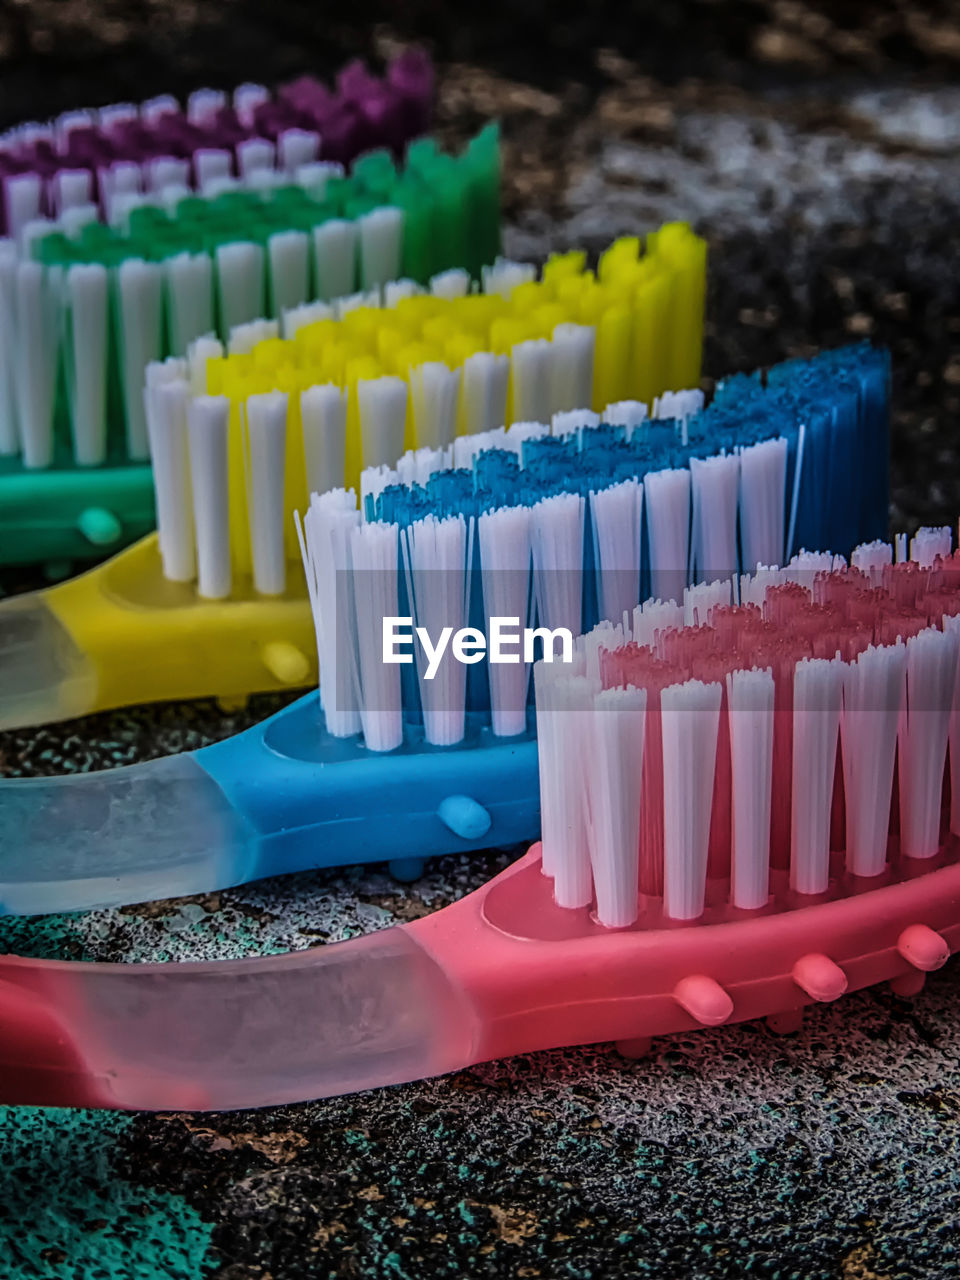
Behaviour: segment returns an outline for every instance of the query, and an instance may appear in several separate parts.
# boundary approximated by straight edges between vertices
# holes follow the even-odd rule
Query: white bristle
[[[117,103],[101,107],[98,112],[99,123],[105,130],[110,130],[121,124],[136,121],[139,114],[137,106],[132,103]]]
[[[358,219],[359,232],[361,288],[368,291],[381,286],[399,276],[402,257],[404,216],[401,208],[385,206],[374,210]]]
[[[705,460],[690,458],[692,521],[690,554],[693,578],[707,582],[730,579],[738,570],[737,514],[740,463],[737,455],[719,455]]]
[[[641,788],[647,691],[629,688],[604,690],[594,696],[592,741],[586,746],[585,761],[588,795],[597,798],[591,807],[589,845],[595,891],[597,920],[607,928],[624,928],[635,922],[638,914],[638,876]]]
[[[343,176],[344,172],[343,166],[337,162],[327,161],[314,161],[304,164],[298,165],[294,175],[296,183],[302,187],[320,204],[325,200],[328,184],[331,178]]]
[[[560,907],[574,909],[588,906],[593,896],[589,851],[584,778],[591,746],[592,704],[599,690],[595,682],[578,675],[551,676],[544,671],[545,663],[536,663],[535,670],[538,733],[538,746],[541,751],[546,741],[545,763],[541,771],[542,848],[544,871],[554,878],[554,897]]]
[[[552,630],[564,627],[574,636],[581,632],[582,600],[582,578],[585,500],[580,494],[567,493],[541,499],[531,509],[531,545],[533,558],[535,591],[539,626]]]
[[[358,702],[359,682],[357,650],[358,640],[351,588],[351,537],[360,520],[354,492],[336,489],[312,496],[302,527],[297,513],[296,519],[317,640],[320,696],[328,731],[335,737],[347,737],[360,732],[362,726]]]
[[[788,580],[787,572],[777,567],[758,565],[751,574],[740,574],[739,581],[740,600],[742,604],[752,604],[762,607],[766,598],[767,590],[771,587],[782,583]]]
[[[591,491],[589,496],[592,522],[595,564],[598,574],[597,582],[599,613],[602,619],[617,620],[637,606],[640,586],[643,486],[637,479],[630,479],[598,491]]]
[[[91,202],[92,188],[92,175],[87,169],[78,170],[61,170],[53,176],[53,199],[55,211],[60,215],[66,210],[86,205]]]
[[[237,143],[236,153],[239,172],[242,180],[249,183],[254,174],[264,171],[272,171],[275,167],[275,146],[270,140],[261,138],[250,138]]]
[[[899,721],[905,698],[906,648],[901,642],[894,646],[869,647],[844,668],[843,709],[840,723],[846,819],[846,867],[851,874],[861,877],[878,876],[886,866],[887,844]]]
[[[955,630],[943,631],[930,627],[906,641],[906,707],[900,723],[898,755],[901,854],[914,859],[934,856],[940,848],[939,830],[943,781],[948,736],[956,686],[959,632]]]
[[[98,264],[78,264],[69,268],[66,274],[66,290],[69,319],[69,340],[65,354],[66,373],[70,405],[74,458],[79,465],[99,465],[105,461],[107,449],[107,414],[106,410],[108,331],[108,275],[105,267]]]
[[[144,371],[148,363],[160,358],[163,348],[163,278],[161,265],[140,260],[129,259],[120,264],[116,274],[120,321],[119,325],[126,424],[127,453],[133,460],[145,460],[149,453],[143,395]]]
[[[306,303],[283,311],[281,317],[281,335],[286,340],[292,340],[300,330],[324,320],[333,318],[333,308],[325,303],[316,301]]]
[[[958,674],[951,713],[948,742],[949,746],[950,786],[951,805],[950,812],[950,831],[954,834],[960,834],[960,674]],[[947,615],[942,618],[943,630],[955,637],[956,644],[960,645],[960,615]]]
[[[3,187],[6,198],[6,223],[8,236],[18,240],[25,225],[40,216],[42,189],[40,177],[35,173],[25,173],[10,176],[4,180]]]
[[[37,257],[37,248],[45,237],[60,230],[59,224],[46,217],[42,217],[27,222],[21,230],[20,237],[20,260],[27,260]]]
[[[401,279],[386,282],[383,287],[383,306],[388,309],[396,307],[400,301],[423,294],[423,289],[416,281],[409,279]]]
[[[279,334],[279,322],[275,320],[257,319],[250,322],[238,325],[231,329],[228,336],[227,351],[230,356],[251,353],[258,344],[264,341],[276,338]]]
[[[588,632],[576,638],[576,653],[584,660],[584,674],[595,680],[600,681],[600,649],[613,649],[621,646],[630,640],[630,635],[626,628],[625,621],[615,624],[608,621],[602,621]]]
[[[145,368],[145,388],[150,389],[178,381],[187,381],[189,373],[189,364],[187,358],[170,356],[163,360],[150,362]]]
[[[242,185],[248,190],[261,193],[272,191],[283,185],[285,181],[284,175],[276,169],[268,167],[255,167],[242,180]]]
[[[398,616],[398,530],[396,525],[375,522],[360,524],[351,531],[351,559],[353,568],[360,684],[359,704],[365,744],[371,750],[388,751],[400,746],[403,740],[401,665],[383,662],[382,632],[383,618]]]
[[[270,96],[269,91],[264,85],[253,83],[245,83],[233,89],[233,106],[241,123],[247,128],[251,127],[254,122],[254,113],[258,107],[269,102]]]
[[[684,612],[682,603],[674,600],[662,600],[652,598],[635,607],[632,618],[632,635],[635,642],[641,645],[648,646],[655,644],[658,634],[664,631],[684,626]]]
[[[101,190],[104,204],[104,212],[109,222],[114,225],[119,217],[124,197],[135,195],[140,192],[143,179],[140,167],[135,161],[118,161],[100,171]]]
[[[640,426],[648,419],[648,406],[642,402],[630,400],[615,402],[607,405],[601,415],[602,422],[612,425],[622,426],[626,428],[626,438],[630,439],[635,428]]]
[[[55,303],[48,274],[38,262],[22,262],[17,269],[16,332],[16,360],[15,371],[18,416],[23,464],[28,468],[49,467],[54,459],[53,417],[59,342]]]
[[[293,176],[304,166],[315,162],[319,152],[320,138],[318,132],[296,128],[289,128],[279,134],[278,143],[279,167],[288,175]]]
[[[698,918],[704,910],[706,877],[722,689],[720,684],[690,680],[661,691],[661,725],[663,760],[664,912],[671,920],[692,920]]]
[[[331,219],[313,228],[312,233],[315,278],[319,300],[339,299],[351,294],[356,287],[357,277],[357,227],[354,222],[340,219]]]
[[[16,454],[20,449],[15,395],[16,379],[16,349],[18,330],[16,314],[18,252],[12,240],[0,239],[0,456]]]
[[[391,485],[400,483],[399,472],[385,465],[364,468],[361,472],[360,480],[361,496],[361,512],[362,518],[366,519],[367,503],[368,498],[375,500],[385,488]]]
[[[758,564],[777,565],[782,564],[784,553],[784,534],[787,443],[784,438],[763,441],[739,450],[740,472],[739,506],[740,510],[740,532],[743,568],[752,572]]]
[[[733,579],[727,579],[692,585],[685,588],[683,594],[683,626],[702,626],[708,624],[713,609],[719,606],[731,604]]]
[[[769,883],[775,686],[771,669],[754,669],[731,672],[726,678],[731,769],[731,901],[736,908],[754,910],[766,905],[769,895]]]
[[[227,96],[223,91],[206,88],[201,88],[190,93],[187,102],[187,118],[191,123],[200,124],[212,121],[220,110],[227,106]]]
[[[601,420],[599,415],[588,409],[557,410],[552,416],[550,427],[550,434],[560,437],[576,434],[578,439],[582,439],[582,429],[598,426]]]
[[[468,357],[462,367],[463,428],[466,435],[474,435],[501,427],[505,424],[510,365],[508,357],[480,351]]]
[[[507,432],[501,427],[496,430],[481,432],[475,435],[457,436],[453,442],[453,452],[452,465],[458,468],[471,469],[478,454],[490,449],[505,449],[510,447],[507,441]]]
[[[93,110],[80,108],[64,112],[59,115],[54,122],[54,136],[58,150],[62,152],[67,149],[71,134],[78,129],[87,129],[93,127],[97,121]]]
[[[513,420],[549,421],[553,411],[551,381],[553,357],[551,343],[544,339],[531,339],[516,344],[511,351],[511,361],[513,380]]]
[[[921,527],[911,539],[910,548],[910,559],[917,562],[923,567],[931,567],[938,556],[945,559],[950,556],[952,549],[952,529],[948,526],[940,527]]]
[[[891,544],[878,540],[860,545],[851,553],[851,565],[869,576],[872,585],[879,585],[882,578],[883,567],[893,563],[893,549]]]
[[[488,511],[479,516],[478,528],[484,608],[488,638],[492,641],[493,618],[515,618],[520,629],[528,624],[530,610],[531,558],[529,508],[517,506]],[[509,661],[488,664],[493,734],[500,736],[512,736],[524,732],[526,725],[526,699],[528,684],[528,666],[523,660],[522,643],[517,643],[515,659],[510,652]]]
[[[150,379],[148,367],[148,383],[144,393],[156,500],[158,540],[164,577],[172,581],[191,582],[196,574],[193,513],[191,493],[187,423],[188,386],[183,380],[162,381]]]
[[[547,423],[528,421],[514,421],[506,430],[500,443],[494,443],[489,447],[506,448],[510,449],[522,458],[522,445],[525,440],[545,438],[551,434],[551,428]]]
[[[176,217],[182,201],[189,198],[193,194],[190,188],[185,184],[169,183],[159,194],[159,201],[170,217]]]
[[[211,199],[218,197],[226,193],[242,190],[243,186],[238,179],[229,175],[215,176],[210,179],[203,189],[202,194],[204,198]]]
[[[365,466],[393,465],[403,452],[408,390],[406,382],[398,377],[385,376],[374,379],[360,379],[357,384],[357,398],[361,430],[363,462]]]
[[[907,561],[907,535],[904,533],[899,533],[895,535],[894,542],[895,562],[899,564]]]
[[[456,421],[460,383],[460,369],[451,370],[444,363],[430,361],[417,366],[409,372],[410,393],[416,439],[419,446],[436,449],[451,445],[456,432]]]
[[[340,320],[352,311],[367,308],[380,308],[382,301],[379,287],[367,292],[362,291],[347,296],[334,299],[333,304],[334,318]]]
[[[534,281],[536,277],[536,268],[530,264],[516,262],[499,257],[492,266],[483,266],[482,271],[482,291],[487,294],[499,294],[506,298],[520,285]]]
[[[215,256],[221,331],[227,331],[264,315],[264,251],[260,245],[250,242],[233,242],[217,246]]]
[[[572,410],[592,405],[593,399],[594,364],[596,333],[594,327],[570,323],[561,323],[554,328],[552,338],[552,356],[550,372],[550,387],[551,405],[553,412]]]
[[[792,557],[782,573],[783,580],[794,582],[804,587],[812,597],[814,577],[821,572],[829,572],[836,568],[835,558],[830,553],[810,552],[803,549]]]
[[[190,169],[189,161],[170,156],[159,156],[147,160],[144,165],[148,191],[158,193],[170,187],[176,187],[183,190],[188,188]]]
[[[254,589],[262,595],[282,595],[286,585],[285,533],[284,520],[285,462],[287,423],[287,397],[285,393],[273,392],[251,396],[246,400],[245,415],[248,457],[247,474],[250,533]]]
[[[647,529],[652,596],[663,599],[681,600],[686,583],[689,554],[691,491],[691,472],[686,469],[670,469],[647,473],[644,479]]]
[[[466,627],[469,602],[469,577],[473,527],[460,514],[440,519],[432,515],[413,523],[402,532],[402,546],[414,627],[424,629],[431,642],[437,645],[444,630],[450,628],[454,634]],[[426,742],[438,746],[453,745],[463,739],[465,725],[466,664],[449,649],[434,661],[419,637],[414,644]],[[478,654],[469,655],[476,662]]]
[[[283,311],[300,305],[307,301],[309,290],[309,239],[305,231],[290,230],[276,233],[268,238],[267,248],[270,288],[270,315],[280,316]]]
[[[165,259],[163,263],[165,277],[167,310],[171,349],[178,354],[185,353],[192,342],[213,329],[213,263],[209,254],[184,252]]]
[[[231,177],[232,165],[232,156],[228,150],[215,148],[203,148],[196,151],[193,156],[198,190],[206,195],[212,185]]]
[[[830,833],[838,734],[841,711],[844,666],[838,659],[804,659],[795,666],[793,682],[792,790],[790,884],[795,893],[814,895],[824,893],[829,885]]]
[[[308,492],[320,494],[340,487],[344,484],[347,409],[348,405],[347,391],[334,384],[312,386],[301,393],[300,401],[305,467]]]
[[[470,291],[470,275],[466,270],[459,268],[453,268],[432,276],[429,281],[430,293],[434,296],[448,300],[452,300],[467,296]]]
[[[231,565],[229,527],[228,440],[230,402],[226,397],[202,397],[189,401],[187,412],[188,434],[194,520],[196,532],[198,569],[198,594],[205,598],[218,599],[228,597],[231,589]]]
[[[61,214],[56,224],[65,235],[72,238],[77,238],[80,232],[85,226],[99,221],[100,217],[99,207],[94,203],[90,202],[65,209]]]
[[[191,394],[195,396],[207,394],[207,380],[206,369],[208,360],[222,358],[224,351],[222,344],[213,335],[204,335],[189,345],[187,352],[187,361],[189,373],[189,382]]]
[[[438,449],[423,448],[406,452],[397,462],[396,473],[399,482],[405,485],[425,484],[430,477],[439,471],[448,469],[452,464],[452,446]]]
[[[179,104],[176,98],[170,94],[161,94],[143,102],[140,107],[140,116],[144,122],[153,123],[159,120],[163,115],[179,113]]]
[[[664,391],[654,402],[652,417],[656,419],[673,419],[684,422],[702,411],[704,404],[704,393],[699,389],[686,389],[677,391]]]

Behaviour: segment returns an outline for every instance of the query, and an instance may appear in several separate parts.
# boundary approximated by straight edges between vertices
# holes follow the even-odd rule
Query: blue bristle
[[[642,481],[648,472],[689,465],[690,458],[711,456],[780,436],[787,441],[786,510],[790,515],[798,464],[800,476],[792,541],[786,549],[788,557],[802,547],[850,552],[856,544],[886,536],[889,491],[886,466],[889,435],[889,356],[862,343],[771,368],[765,385],[759,374],[735,375],[721,383],[709,408],[687,420],[687,445],[681,443],[680,424],[669,420],[644,423],[628,441],[624,428],[604,423],[563,437],[539,437],[523,440],[521,457],[509,449],[491,449],[476,455],[472,468],[437,472],[422,486],[390,485],[366,505],[366,516],[406,526],[428,515],[472,517],[505,505],[531,505],[557,493],[585,494],[635,476]],[[588,630],[599,618],[590,507],[587,503],[584,540],[583,627]],[[467,705],[470,710],[489,711],[488,671],[484,661],[468,673]],[[469,624],[483,628],[479,540],[475,538]],[[405,715],[412,722],[421,716],[414,667],[403,671]],[[642,541],[641,600],[650,586],[648,539]],[[401,611],[408,611],[406,584],[401,582]]]

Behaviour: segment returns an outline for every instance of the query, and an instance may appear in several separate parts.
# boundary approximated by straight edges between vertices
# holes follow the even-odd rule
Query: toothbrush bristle
[[[875,887],[885,875],[906,875],[925,868],[944,846],[944,830],[959,834],[954,786],[960,742],[960,552],[951,554],[946,530],[921,530],[910,544],[917,559],[892,565],[889,547],[871,544],[852,553],[853,568],[833,557],[802,554],[781,570],[768,570],[741,583],[742,605],[718,602],[681,620],[680,608],[653,601],[635,610],[629,632],[604,626],[580,640],[578,661],[599,678],[584,679],[581,668],[536,671],[538,721],[550,731],[550,748],[540,756],[543,803],[562,790],[563,833],[544,815],[543,858],[546,874],[589,854],[594,884],[573,902],[566,879],[554,884],[558,906],[593,905],[601,925],[720,920],[732,911],[779,910]],[[643,740],[642,759],[630,765],[629,787],[608,756],[614,733],[628,743],[622,725],[607,726],[610,694],[620,691],[644,696],[633,741]],[[635,911],[609,905],[610,858],[629,868]],[[636,849],[610,834],[624,829],[638,832]],[[951,813],[942,813],[946,777],[950,777]],[[583,846],[570,851],[570,830]]]

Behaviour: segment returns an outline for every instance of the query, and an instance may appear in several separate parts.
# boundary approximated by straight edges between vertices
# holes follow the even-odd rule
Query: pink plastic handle
[[[469,991],[483,1029],[476,1060],[481,1061],[570,1044],[640,1040],[728,1022],[783,1017],[796,1026],[803,1006],[889,980],[902,995],[918,991],[925,973],[941,966],[960,945],[960,867],[957,843],[952,840],[931,870],[902,866],[901,879],[880,887],[787,910],[755,912],[718,911],[708,923],[608,931],[591,920],[588,910],[564,910],[554,905],[551,881],[542,875],[538,845],[484,888],[450,908],[405,926],[442,966],[455,985]]]
[[[443,1073],[472,1060],[476,1032],[468,1002],[452,988],[440,969],[402,928],[393,928],[341,944],[281,956],[224,962],[146,965],[80,964],[5,958],[0,961],[0,1102],[129,1109],[225,1109],[262,1106],[331,1095]]]
[[[0,1102],[155,1109],[222,1109],[281,1104],[421,1078],[491,1059],[557,1046],[613,1040],[644,1046],[654,1036],[767,1016],[779,1029],[795,1029],[803,1006],[883,981],[908,995],[960,945],[960,868],[955,841],[917,875],[901,862],[899,881],[789,910],[746,913],[713,908],[703,923],[606,931],[587,912],[558,909],[540,865],[539,846],[480,890],[432,916],[346,943],[278,957],[201,964],[91,965],[0,958]]]

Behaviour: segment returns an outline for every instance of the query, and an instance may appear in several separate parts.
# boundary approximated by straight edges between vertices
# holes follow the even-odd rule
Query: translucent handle
[[[467,1066],[477,1039],[475,1016],[468,1000],[402,926],[306,952],[241,961],[136,966],[80,964],[12,959],[0,960],[0,1101],[56,1105],[92,1105],[130,1109],[228,1109],[282,1104],[402,1082]]]
[[[83,909],[195,893],[242,882],[252,875],[257,838],[214,782],[189,753],[94,774],[0,781],[0,913],[31,914]]]
[[[90,662],[77,648],[69,634],[45,602],[42,593],[33,593],[3,602],[0,606],[0,731],[55,721],[86,713],[92,709],[96,691],[96,677]]]

